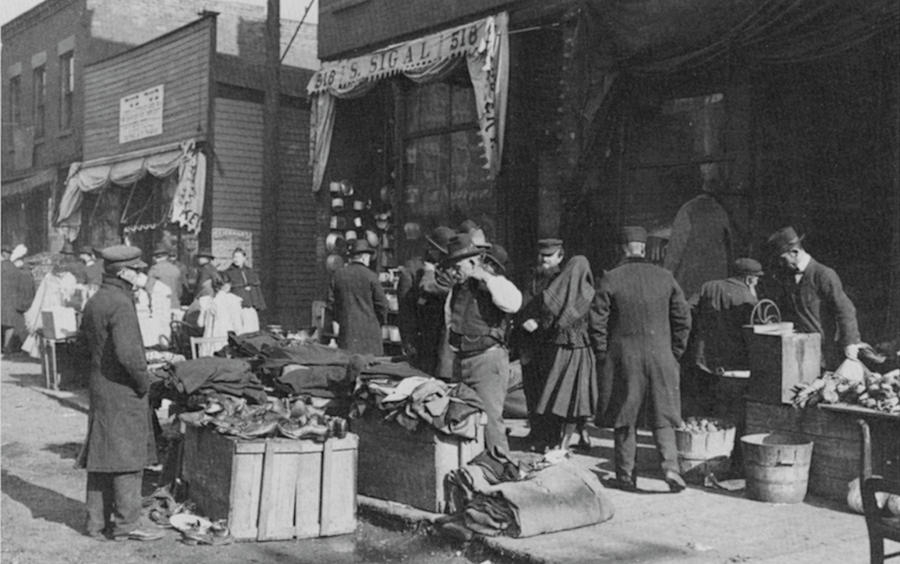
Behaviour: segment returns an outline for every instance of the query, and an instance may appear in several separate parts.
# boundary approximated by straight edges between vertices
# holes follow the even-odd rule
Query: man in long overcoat
[[[160,532],[141,528],[141,490],[143,469],[157,461],[148,397],[149,377],[132,291],[134,285],[139,283],[138,269],[146,267],[141,258],[141,249],[117,244],[101,251],[105,264],[103,284],[85,306],[82,327],[91,356],[90,381],[90,404],[87,439],[78,463],[87,470],[87,534],[98,539],[105,534],[117,539],[154,540],[161,538]]]
[[[351,260],[345,267],[335,272],[329,290],[328,303],[332,310],[334,319],[339,323],[337,343],[340,348],[359,354],[369,354],[378,356],[383,354],[383,343],[381,327],[382,320],[388,307],[386,297],[377,275],[368,267],[374,251],[365,239],[358,239],[353,241],[349,251]]]
[[[680,491],[686,487],[679,471],[674,429],[681,425],[679,379],[679,359],[685,351],[690,330],[690,310],[681,290],[671,273],[644,260],[646,232],[642,227],[625,227],[623,231],[624,262],[604,275],[597,292],[599,315],[597,342],[598,356],[605,359],[601,376],[601,399],[600,424],[614,428],[616,477],[619,487],[628,490],[636,489],[635,457],[636,453],[636,427],[640,408],[646,396],[650,401],[651,425],[667,483],[672,491]]]
[[[23,245],[19,245],[12,249],[4,248],[0,265],[0,278],[2,278],[2,288],[0,292],[2,299],[2,310],[3,350],[4,354],[17,352],[27,335],[24,314],[30,307],[35,294],[34,281],[31,272],[24,267],[23,257],[28,253],[27,248]]]

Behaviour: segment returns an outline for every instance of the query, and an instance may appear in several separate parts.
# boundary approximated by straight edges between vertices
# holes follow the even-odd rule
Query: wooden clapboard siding
[[[303,327],[311,324],[311,305],[313,300],[324,299],[325,277],[324,266],[317,259],[315,246],[316,236],[316,203],[311,188],[311,172],[308,165],[309,110],[282,106],[280,126],[282,185],[278,198],[278,223],[279,251],[275,261],[278,278],[278,293],[277,298],[280,322],[287,327]]]
[[[190,138],[204,139],[208,130],[208,98],[214,44],[215,18],[205,18],[114,57],[89,66],[85,68],[84,153],[85,160],[124,153],[180,141]],[[121,98],[161,84],[164,85],[163,128],[162,134],[122,144],[119,143],[119,110]]]
[[[260,253],[262,168],[263,135],[262,124],[262,106],[256,103],[216,97],[214,114],[215,128],[215,161],[213,168],[212,209],[213,227],[243,230],[253,233],[253,262],[258,264]],[[263,271],[260,276],[268,276]]]

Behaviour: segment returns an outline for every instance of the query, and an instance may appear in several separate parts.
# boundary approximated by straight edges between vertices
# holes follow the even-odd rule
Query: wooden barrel
[[[680,470],[684,478],[690,483],[702,484],[706,476],[711,473],[716,474],[728,471],[735,437],[735,427],[719,419],[709,418],[720,427],[717,431],[699,432],[691,432],[679,429],[675,430]]]
[[[746,480],[745,496],[756,500],[775,503],[797,503],[803,500],[807,491],[809,471],[813,447],[812,441],[787,435],[769,433],[750,434],[741,438],[744,462],[744,472]]]

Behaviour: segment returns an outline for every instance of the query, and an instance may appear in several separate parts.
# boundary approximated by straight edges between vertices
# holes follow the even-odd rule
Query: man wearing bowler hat
[[[194,289],[194,300],[205,295],[214,295],[212,287],[215,280],[221,279],[222,276],[213,263],[214,256],[212,252],[209,248],[201,248],[196,255],[196,260],[198,267],[197,277]]]
[[[150,268],[148,272],[149,278],[158,280],[164,284],[171,290],[170,299],[171,308],[178,309],[181,304],[181,294],[183,286],[183,282],[181,270],[170,261],[171,250],[167,245],[160,243],[155,249],[153,253],[153,258],[154,264]]]
[[[90,380],[90,403],[87,438],[77,463],[88,471],[86,503],[87,514],[86,533],[97,539],[107,536],[120,540],[156,540],[162,537],[162,533],[144,527],[141,521],[141,491],[143,468],[156,463],[156,451],[148,399],[149,377],[137,314],[134,307],[133,288],[145,284],[147,278],[138,271],[146,267],[139,248],[117,244],[102,250],[101,255],[105,262],[105,270],[101,287],[85,306],[82,327],[91,357]]]
[[[614,428],[616,484],[622,489],[632,491],[636,489],[636,427],[640,409],[648,395],[650,402],[650,422],[667,484],[672,492],[678,492],[686,487],[680,475],[674,429],[682,424],[679,385],[679,360],[686,348],[691,325],[689,308],[682,291],[671,272],[645,261],[646,231],[641,227],[624,227],[622,235],[624,259],[620,265],[605,274],[597,291],[599,314],[597,342],[598,360],[602,366],[600,388],[600,425]]]
[[[348,252],[349,256],[348,264],[334,273],[329,289],[328,302],[334,319],[338,324],[338,333],[337,342],[339,347],[358,354],[383,355],[383,344],[381,324],[388,307],[387,300],[377,274],[368,268],[374,251],[366,239],[356,239],[351,242]]]
[[[750,258],[739,258],[732,264],[732,276],[726,279],[710,281],[703,284],[699,293],[690,301],[693,308],[692,338],[688,355],[690,362],[688,372],[683,378],[682,390],[685,401],[684,412],[691,415],[726,415],[717,411],[721,406],[715,400],[715,392],[719,379],[726,371],[749,370],[748,345],[743,327],[750,322],[752,311],[758,301],[756,288],[763,271],[759,262]]]
[[[509,376],[509,360],[505,337],[507,315],[517,312],[521,306],[522,297],[515,285],[503,276],[492,273],[484,267],[483,249],[478,248],[468,233],[458,233],[449,240],[447,257],[441,262],[456,281],[450,292],[445,307],[445,316],[449,346],[453,356],[453,378],[466,384],[476,392],[483,402],[487,420],[485,432],[485,445],[487,449],[497,448],[503,451],[509,450],[503,418],[503,409]]]
[[[807,333],[819,333],[822,337],[822,360],[827,368],[836,368],[844,357],[853,359],[857,358],[860,342],[860,333],[858,327],[855,307],[844,291],[840,278],[835,271],[812,258],[802,245],[803,238],[798,236],[793,227],[788,226],[778,230],[769,237],[768,241],[775,255],[779,257],[782,270],[776,274],[776,300],[784,321],[793,322],[795,331]]]

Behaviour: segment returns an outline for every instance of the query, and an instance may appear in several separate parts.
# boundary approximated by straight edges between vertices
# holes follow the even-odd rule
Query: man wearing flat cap
[[[485,449],[509,450],[503,418],[503,409],[509,377],[509,359],[506,344],[506,330],[507,316],[518,311],[523,297],[515,285],[503,276],[491,272],[484,267],[483,249],[478,248],[467,233],[459,233],[449,240],[447,255],[441,265],[449,271],[455,281],[446,302],[445,317],[449,346],[453,354],[453,378],[471,387],[481,399],[486,413]]]
[[[388,307],[387,300],[377,274],[368,267],[375,251],[365,238],[351,241],[348,251],[348,264],[334,273],[330,285],[327,303],[331,310],[333,318],[338,324],[337,346],[353,353],[379,356],[384,354],[381,328],[381,324]]]
[[[750,258],[739,258],[732,264],[732,277],[704,283],[699,293],[691,301],[693,316],[691,347],[688,355],[690,371],[683,379],[682,393],[685,400],[684,412],[690,415],[726,415],[718,412],[719,406],[714,398],[719,379],[727,371],[749,371],[748,345],[743,326],[750,323],[751,313],[758,301],[756,288],[763,271],[759,262]]]
[[[156,540],[162,537],[160,532],[146,528],[141,520],[141,491],[143,468],[156,463],[156,452],[148,394],[150,381],[133,295],[134,287],[144,285],[146,277],[138,271],[146,267],[139,248],[123,245],[117,245],[101,250],[105,266],[102,286],[85,306],[82,327],[91,357],[90,380],[90,405],[87,438],[77,463],[88,471],[86,504],[87,514],[86,531],[88,535],[97,538],[104,536],[133,540]]]
[[[606,273],[600,282],[597,292],[599,313],[597,354],[602,365],[600,388],[600,425],[614,428],[616,485],[625,490],[636,490],[636,426],[640,409],[648,395],[650,400],[650,422],[667,484],[672,492],[677,492],[686,488],[679,469],[674,429],[682,424],[679,382],[679,360],[685,351],[690,331],[690,310],[683,293],[671,272],[645,261],[646,231],[641,227],[624,227],[622,235],[624,259],[620,265]]]
[[[845,357],[855,359],[859,350],[860,338],[855,307],[845,292],[840,279],[835,271],[812,258],[802,245],[803,238],[797,235],[793,227],[788,226],[778,230],[769,237],[768,242],[774,254],[779,257],[781,269],[776,275],[775,299],[784,321],[793,322],[795,331],[806,333],[819,333],[822,337],[822,358],[826,368],[835,369]]]

